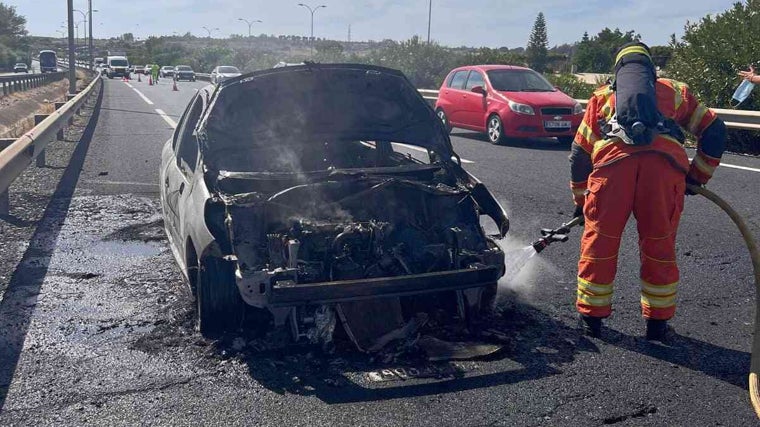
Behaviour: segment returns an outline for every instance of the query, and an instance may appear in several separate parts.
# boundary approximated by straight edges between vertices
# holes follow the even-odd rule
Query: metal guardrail
[[[6,96],[10,94],[35,88],[57,81],[62,80],[65,76],[65,72],[54,72],[56,73],[33,74],[23,74],[0,77],[0,96]]]
[[[0,144],[0,197],[0,215],[7,215],[9,210],[9,200],[8,189],[18,176],[31,164],[33,160],[37,159],[37,166],[44,166],[44,150],[73,119],[93,93],[96,86],[100,84],[102,89],[102,80],[98,73],[86,88],[41,121],[32,129],[14,141],[4,148]]]
[[[760,131],[760,111],[724,109],[712,108],[711,110],[715,112],[724,121],[727,128],[734,129],[751,130]],[[437,101],[439,90],[419,89],[418,91],[422,94],[423,98],[434,103]],[[579,103],[585,107],[589,100],[576,99]]]

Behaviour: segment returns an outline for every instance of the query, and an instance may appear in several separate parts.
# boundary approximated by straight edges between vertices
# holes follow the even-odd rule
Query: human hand
[[[754,76],[756,75],[754,66],[750,65],[748,71],[739,71],[738,74],[740,77],[751,82]]]
[[[573,218],[581,217],[581,220],[578,225],[582,225],[581,226],[585,224],[585,217],[583,211],[583,206],[579,205],[575,205],[575,211],[574,209]]]
[[[697,186],[698,187],[702,187],[702,184],[690,177],[688,175],[686,178],[686,183],[687,185],[685,191],[685,195],[689,196],[697,194],[688,188],[689,185]]]

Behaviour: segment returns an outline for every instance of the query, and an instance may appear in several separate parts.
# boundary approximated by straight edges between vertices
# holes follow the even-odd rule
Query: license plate
[[[571,122],[569,121],[545,121],[545,128],[549,129],[564,128],[570,128],[571,126]]]

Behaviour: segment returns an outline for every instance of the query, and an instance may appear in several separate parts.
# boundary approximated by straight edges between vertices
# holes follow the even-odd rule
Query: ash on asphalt
[[[195,329],[194,303],[189,290],[180,277],[169,249],[158,237],[162,232],[162,222],[155,217],[158,207],[154,199],[125,195],[111,196],[80,196],[73,199],[52,256],[39,262],[47,263],[47,273],[9,394],[5,409],[20,414],[26,407],[49,406],[66,408],[82,401],[95,399],[106,405],[110,396],[136,386],[161,388],[167,384],[215,374],[223,366],[233,366],[238,375],[248,375],[258,383],[273,391],[316,396],[327,402],[348,402],[366,399],[372,388],[388,388],[389,396],[405,394],[404,390],[392,386],[393,380],[420,383],[437,379],[464,378],[481,367],[480,362],[456,362],[430,363],[412,346],[400,345],[389,351],[371,357],[355,351],[347,340],[339,341],[336,351],[326,353],[316,346],[289,343],[273,332],[263,337],[250,330],[228,335],[217,341],[204,340]],[[519,376],[529,378],[551,375],[557,372],[555,366],[572,360],[576,351],[594,351],[593,344],[555,320],[508,297],[488,321],[486,338],[506,345],[506,351],[497,356],[512,358],[523,367]],[[449,330],[446,338],[461,339],[470,336],[463,330]],[[40,360],[54,361],[55,372],[39,368]],[[373,373],[386,375],[382,382],[373,381]]]

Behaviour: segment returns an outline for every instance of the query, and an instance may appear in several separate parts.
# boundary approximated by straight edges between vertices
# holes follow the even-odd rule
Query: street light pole
[[[260,20],[255,20],[249,21],[243,18],[238,18],[239,21],[241,21],[245,22],[248,26],[248,36],[250,39],[251,35],[251,28],[254,22],[255,23],[260,23],[264,22]]]
[[[89,21],[89,44],[88,48],[89,62],[90,69],[93,70],[94,68],[94,64],[93,41],[93,31],[92,22],[93,20],[92,15],[93,11],[92,6],[92,0],[88,0],[88,11],[90,20]]]
[[[86,13],[78,9],[73,10],[80,13],[83,17],[83,22],[81,21],[79,22],[84,24],[83,27],[82,32],[83,30],[83,36],[84,46],[87,46],[87,24],[88,18]],[[78,33],[78,25],[77,27],[77,31]],[[77,38],[78,38],[78,34],[77,33]]]
[[[219,29],[220,28],[216,28],[210,29],[204,26],[202,28],[206,30],[208,33],[208,37],[211,38],[211,35],[212,31],[218,31]]]
[[[313,46],[314,36],[314,14],[318,9],[328,7],[325,5],[320,5],[316,7],[312,8],[311,6],[301,3],[297,4],[308,9],[311,15],[311,31],[310,42],[311,52],[313,56],[313,50],[314,50]]]
[[[431,25],[432,11],[432,0],[429,0],[429,12],[428,23],[427,40],[428,45],[430,42]]]
[[[69,50],[68,54],[69,68],[68,72],[69,82],[69,94],[76,94],[76,76],[74,44],[74,35],[73,0],[67,0],[68,31],[68,44]]]

